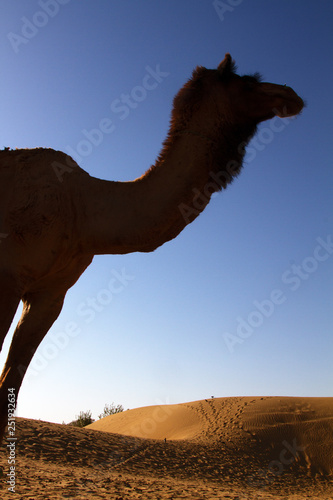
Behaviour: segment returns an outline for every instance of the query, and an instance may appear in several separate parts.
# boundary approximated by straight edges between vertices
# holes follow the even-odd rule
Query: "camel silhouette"
[[[258,74],[239,76],[229,53],[216,69],[196,68],[191,78],[174,97],[170,128],[162,150],[154,165],[141,177],[129,182],[111,182],[92,177],[78,166],[68,155],[51,149],[5,150],[0,152],[0,338],[1,346],[10,326],[19,303],[23,301],[23,312],[15,330],[0,380],[0,440],[3,436],[7,422],[8,390],[18,394],[25,373],[38,346],[60,313],[67,290],[72,287],[97,254],[125,254],[131,252],[150,252],[175,237],[198,216],[208,203],[213,193],[227,186],[240,172],[246,145],[255,132],[258,123],[276,116],[286,117],[298,114],[303,109],[303,101],[290,87],[261,82]]]

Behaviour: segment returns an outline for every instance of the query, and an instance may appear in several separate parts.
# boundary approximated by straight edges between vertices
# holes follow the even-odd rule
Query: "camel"
[[[5,150],[0,152],[0,336],[1,346],[10,326],[19,303],[23,301],[23,311],[15,330],[0,380],[0,439],[4,436],[8,415],[8,390],[17,396],[26,371],[36,350],[61,311],[66,293],[98,254],[126,254],[132,252],[151,252],[175,237],[204,210],[213,193],[225,188],[240,172],[246,145],[255,133],[258,123],[276,116],[283,118],[299,114],[304,104],[301,98],[288,86],[262,82],[258,74],[239,76],[229,53],[215,70],[197,66],[191,77],[174,98],[169,131],[161,152],[154,165],[141,177],[129,182],[112,182],[92,177],[63,152],[43,148],[31,149]]]

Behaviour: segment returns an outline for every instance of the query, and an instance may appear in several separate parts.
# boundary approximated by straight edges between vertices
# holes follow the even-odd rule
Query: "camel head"
[[[262,82],[259,74],[240,76],[236,74],[236,65],[228,53],[215,70],[198,67],[194,70],[192,77],[175,97],[173,114],[174,122],[178,122],[180,128],[188,126],[190,121],[196,120],[202,131],[205,127],[211,129],[214,120],[214,126],[230,124],[236,126],[254,127],[260,122],[278,116],[282,118],[296,115],[301,112],[304,105],[303,101],[289,86]]]
[[[239,173],[241,168],[246,146],[256,132],[259,123],[277,116],[282,118],[296,115],[301,112],[305,102],[288,86],[262,82],[259,74],[239,76],[236,72],[236,66],[228,52],[216,69],[207,69],[201,66],[197,67],[193,72],[192,77],[180,90],[174,99],[170,132],[168,140],[165,144],[169,148],[172,144],[172,139],[187,136],[187,146],[192,140],[191,148],[198,148],[197,144],[205,142],[207,146],[207,152],[197,176],[203,179],[205,175],[210,179],[213,172],[215,185],[218,184],[217,189],[224,187]],[[221,180],[216,183],[216,178]]]
[[[235,104],[235,112],[242,114],[257,122],[263,121],[271,118],[276,115],[282,118],[296,115],[300,113],[304,105],[303,101],[289,86],[262,82],[260,74],[240,76],[235,73],[236,68],[231,56],[227,53],[217,69],[217,74],[223,84],[229,95],[229,99]]]

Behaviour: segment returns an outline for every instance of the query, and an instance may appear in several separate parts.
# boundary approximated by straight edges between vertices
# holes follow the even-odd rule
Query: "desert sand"
[[[286,500],[324,500],[333,499],[333,398],[249,397],[209,399],[181,404],[144,407],[109,416],[82,429],[66,425],[26,419],[16,418],[15,441],[15,495],[8,491],[9,455],[8,440],[3,443],[0,453],[0,466],[2,470],[0,499],[13,498],[36,500],[78,499],[151,500],[177,499]]]

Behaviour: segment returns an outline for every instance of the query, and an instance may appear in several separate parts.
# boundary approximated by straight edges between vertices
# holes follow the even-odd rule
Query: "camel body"
[[[72,259],[76,260],[80,253],[80,235],[79,226],[83,224],[84,210],[83,200],[80,200],[80,185],[83,189],[84,180],[91,177],[79,167],[72,168],[71,175],[67,175],[65,181],[60,182],[52,165],[53,162],[64,163],[68,159],[64,153],[48,149],[19,150],[0,152],[1,165],[0,172],[0,187],[1,231],[3,235],[0,250],[1,259],[0,266],[1,272],[9,275],[14,280],[21,296],[28,292],[35,292],[42,289],[44,280],[49,276],[59,274],[59,281],[66,281],[66,270],[64,276],[60,275]]]
[[[276,116],[285,117],[297,114],[303,109],[303,100],[289,87],[261,82],[257,74],[252,76],[240,76],[235,73],[235,65],[228,53],[216,70],[197,67],[192,77],[175,96],[169,133],[156,163],[141,178],[128,182],[113,182],[94,178],[79,167],[67,154],[49,149],[0,151],[0,339],[1,347],[19,303],[23,301],[23,312],[15,331],[0,381],[0,440],[4,433],[7,421],[8,391],[18,393],[28,366],[38,346],[60,313],[67,290],[75,283],[97,254],[124,254],[137,251],[149,252],[175,237],[204,210],[214,192],[226,187],[240,172],[246,145],[256,131],[258,123]]]

